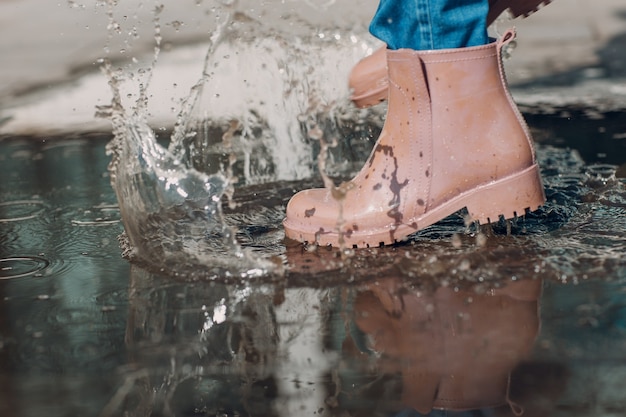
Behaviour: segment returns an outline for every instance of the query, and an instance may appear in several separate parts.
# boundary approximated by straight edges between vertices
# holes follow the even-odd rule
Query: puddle
[[[286,243],[281,225],[287,200],[298,190],[320,184],[314,171],[320,136],[344,138],[331,151],[327,166],[335,179],[348,176],[364,162],[381,125],[381,109],[359,113],[323,99],[334,94],[321,88],[303,47],[293,53],[298,65],[271,67],[283,106],[276,111],[275,103],[240,102],[213,119],[199,109],[214,109],[216,75],[206,71],[208,87],[196,87],[181,108],[174,132],[150,129],[142,103],[151,84],[148,76],[133,110],[121,88],[112,106],[99,111],[112,117],[115,135],[0,139],[0,354],[0,415],[46,415],[143,416],[446,415],[509,415],[594,416],[622,415],[626,408],[624,351],[626,347],[626,145],[622,115],[573,109],[525,114],[534,133],[548,201],[543,208],[516,221],[479,228],[464,225],[463,212],[449,217],[396,246],[345,251]],[[252,36],[240,52],[245,59],[261,50],[271,57],[278,45],[301,43],[273,31],[271,37],[255,42]],[[238,39],[227,32],[257,25],[239,15],[222,35],[214,38],[213,53],[235,53]],[[352,39],[317,36],[333,55],[352,49]],[[115,90],[124,82],[114,67],[107,68]],[[310,80],[306,88],[294,81]],[[265,57],[260,63],[278,64]]]
[[[1,378],[13,387],[2,392],[5,415],[66,415],[71,411],[86,415],[296,415],[302,413],[326,415],[362,414],[411,415],[406,407],[429,407],[427,400],[408,400],[435,382],[449,384],[444,374],[463,375],[465,359],[453,350],[444,316],[489,321],[491,349],[510,352],[505,358],[485,351],[472,368],[472,384],[484,385],[475,369],[494,384],[488,391],[501,402],[507,392],[500,381],[510,373],[509,400],[532,415],[610,415],[610,411],[626,409],[619,382],[624,375],[622,352],[626,346],[625,242],[626,196],[619,155],[612,152],[610,161],[586,150],[615,146],[615,138],[568,136],[565,123],[576,133],[590,120],[531,116],[548,198],[546,206],[510,225],[499,224],[490,229],[466,229],[461,215],[452,216],[413,237],[406,245],[344,252],[285,243],[280,225],[286,202],[296,190],[316,184],[316,179],[277,181],[238,186],[233,198],[235,208],[223,207],[224,224],[235,228],[239,247],[280,266],[280,273],[243,278],[211,265],[177,263],[164,270],[137,259],[123,259],[118,237],[124,229],[108,173],[105,146],[110,137],[69,140],[50,145],[57,138],[0,140],[0,155],[13,155],[17,149],[29,158],[2,160],[2,194],[4,222],[0,222],[1,303],[4,313],[0,328],[0,353],[7,364]],[[504,312],[490,312],[491,295],[501,292],[506,302]],[[412,369],[431,375],[423,381],[407,380]],[[508,415],[512,405],[503,405],[482,411]],[[422,314],[438,318],[426,327],[419,321]],[[462,346],[479,342],[463,332]],[[518,286],[531,294],[516,295]]]

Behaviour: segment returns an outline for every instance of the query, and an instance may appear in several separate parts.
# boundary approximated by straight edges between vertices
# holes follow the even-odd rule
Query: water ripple
[[[18,200],[16,201],[4,202],[0,203],[0,223],[8,222],[21,221],[35,218],[39,216],[39,214],[43,212],[44,208],[43,202],[38,200]]]
[[[36,275],[40,275],[42,271],[50,266],[50,261],[44,258],[35,256],[17,256],[1,259],[0,260],[0,280],[8,280]]]
[[[120,211],[118,206],[113,204],[100,204],[84,211],[71,220],[71,224],[77,226],[106,226],[120,223],[121,219]]]

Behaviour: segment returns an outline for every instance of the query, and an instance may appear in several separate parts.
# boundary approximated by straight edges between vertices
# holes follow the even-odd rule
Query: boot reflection
[[[411,290],[403,286],[401,280],[392,278],[369,285],[356,295],[354,307],[356,325],[366,336],[369,346],[378,358],[376,363],[381,374],[401,374],[400,402],[404,410],[396,416],[403,417],[426,415],[433,416],[464,416],[493,415],[487,410],[507,404],[515,415],[524,411],[509,398],[512,371],[529,353],[538,334],[540,325],[538,310],[542,283],[539,279],[513,282],[505,287],[478,293],[473,289],[458,289],[447,287],[440,287],[429,293]],[[468,410],[484,410],[477,414]]]
[[[102,417],[111,416],[249,415],[249,409],[270,417],[277,416],[271,400],[276,396],[277,384],[274,373],[278,344],[277,326],[274,311],[276,294],[262,286],[255,289],[241,288],[234,285],[176,282],[169,277],[155,275],[139,268],[133,267],[131,273],[126,341],[128,364],[120,373],[121,382],[118,390],[101,413]]]

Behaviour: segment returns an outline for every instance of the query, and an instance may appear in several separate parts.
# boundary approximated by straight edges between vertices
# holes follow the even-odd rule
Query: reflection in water
[[[103,415],[118,415],[123,412],[139,415],[271,415],[282,416],[305,415],[422,415],[434,410],[505,410],[520,415],[522,408],[510,394],[512,372],[530,353],[539,329],[538,311],[542,280],[526,279],[491,288],[441,286],[429,289],[398,278],[387,277],[350,288],[340,287],[319,289],[299,287],[283,288],[279,285],[174,284],[167,278],[133,268],[129,295],[130,310],[126,334],[126,343],[130,358],[117,391],[104,409]]]
[[[401,279],[389,278],[367,286],[355,296],[354,306],[356,326],[363,332],[370,352],[376,357],[375,366],[378,373],[398,376],[398,392],[381,392],[382,396],[398,394],[399,405],[411,408],[426,415],[433,409],[458,411],[493,408],[505,404],[509,405],[514,413],[519,415],[523,412],[510,398],[511,371],[530,353],[539,329],[538,305],[541,288],[541,280],[526,280],[513,282],[501,288],[493,288],[486,292],[477,293],[473,289],[465,290],[448,287],[439,287],[433,292],[416,291],[404,286]]]
[[[276,381],[273,375],[279,356],[279,338],[276,318],[275,305],[280,298],[272,287],[239,287],[234,286],[174,284],[133,267],[129,297],[130,309],[126,335],[126,342],[130,357],[129,368],[118,391],[104,410],[103,415],[118,415],[122,410],[133,415],[188,414],[218,415],[222,413],[237,414],[272,415],[270,400],[276,396]]]

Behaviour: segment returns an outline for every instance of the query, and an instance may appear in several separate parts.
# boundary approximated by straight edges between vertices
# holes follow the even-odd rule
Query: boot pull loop
[[[501,36],[497,43],[497,47],[499,52],[505,47],[511,43],[516,37],[516,32],[515,28],[510,28]]]

